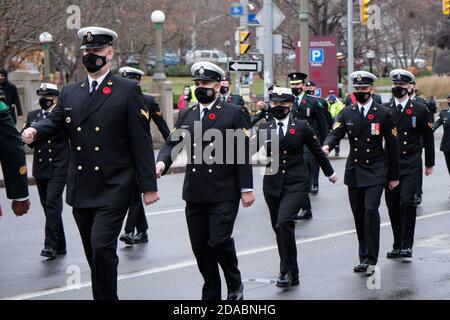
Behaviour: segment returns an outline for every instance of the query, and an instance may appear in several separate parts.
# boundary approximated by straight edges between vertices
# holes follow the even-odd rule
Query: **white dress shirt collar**
[[[394,98],[395,102],[395,107],[397,108],[398,105],[402,105],[402,111],[404,110],[409,101],[409,99],[404,100],[406,101],[400,102],[399,101],[397,98]]]
[[[361,108],[364,107],[364,116],[367,116],[367,114],[373,102],[373,99],[371,98],[365,103],[367,104],[362,105],[362,104],[358,102],[357,105],[358,103],[359,112],[361,112]]]
[[[110,72],[109,69],[105,74],[97,79],[93,79],[88,73],[89,89],[91,92],[92,88],[92,83],[94,80],[97,81],[98,85],[97,84],[97,89],[99,88],[103,81]]]

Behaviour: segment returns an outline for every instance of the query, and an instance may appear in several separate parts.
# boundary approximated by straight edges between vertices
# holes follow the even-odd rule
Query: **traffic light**
[[[446,15],[450,15],[450,0],[442,0],[442,6],[443,14]]]
[[[249,50],[251,45],[245,42],[248,40],[248,39],[251,33],[247,31],[239,31],[239,44],[240,48],[239,49],[240,55],[245,55]]]
[[[365,26],[367,23],[367,21],[370,16],[368,10],[369,12],[369,7],[371,0],[360,0],[360,15],[361,25]]]

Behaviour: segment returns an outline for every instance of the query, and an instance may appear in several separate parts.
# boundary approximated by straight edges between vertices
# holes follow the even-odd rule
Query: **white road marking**
[[[196,266],[196,260],[189,260],[173,264],[159,267],[155,267],[141,271],[131,273],[118,276],[118,281],[160,273],[189,267]],[[70,286],[65,286],[56,288],[48,289],[16,296],[4,298],[0,300],[26,300],[54,294],[61,293],[91,286],[91,282],[82,282],[78,287]],[[329,239],[356,233],[356,229],[351,229],[343,231],[331,233],[325,235],[303,239],[296,240],[297,245],[313,242]],[[277,245],[272,245],[243,251],[236,253],[239,257],[256,254],[277,249]],[[450,210],[444,211],[417,217],[417,220],[422,220],[450,214]],[[387,222],[380,225],[383,228],[391,224]]]

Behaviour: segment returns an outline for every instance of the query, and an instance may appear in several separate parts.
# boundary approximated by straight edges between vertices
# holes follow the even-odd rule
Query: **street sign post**
[[[234,17],[241,16],[242,16],[244,12],[244,8],[239,3],[235,3],[230,6],[230,15]]]
[[[231,72],[261,72],[261,65],[260,61],[230,61],[228,64],[228,71]]]

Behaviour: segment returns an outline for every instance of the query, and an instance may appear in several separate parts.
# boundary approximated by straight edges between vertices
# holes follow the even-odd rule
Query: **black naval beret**
[[[232,81],[230,76],[225,76],[223,77],[222,77],[221,81],[227,81],[231,83]]]
[[[308,86],[315,86],[313,87],[317,86],[315,82],[311,80],[309,80],[306,84],[306,86],[310,87]]]

